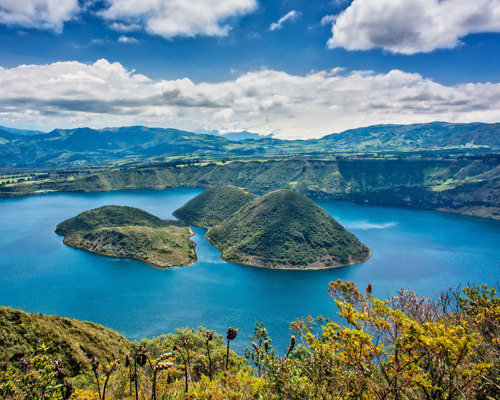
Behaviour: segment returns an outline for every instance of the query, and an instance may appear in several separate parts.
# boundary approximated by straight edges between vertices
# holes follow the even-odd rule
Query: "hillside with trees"
[[[308,317],[291,322],[292,335],[287,352],[278,353],[274,348],[264,323],[258,322],[249,340],[244,359],[230,349],[234,341],[245,341],[234,327],[229,327],[225,336],[205,329],[178,329],[175,333],[131,343],[111,331],[93,324],[62,318],[31,314],[6,308],[0,309],[3,329],[0,346],[3,356],[0,365],[0,393],[4,399],[34,398],[87,400],[92,399],[265,399],[345,399],[390,400],[439,399],[458,400],[465,399],[488,400],[500,398],[500,299],[494,289],[482,286],[446,291],[432,299],[424,298],[408,290],[401,290],[388,300],[383,301],[373,297],[371,285],[360,291],[353,282],[330,282],[328,292],[338,308],[338,318]],[[82,359],[75,357],[80,347],[88,352]]]
[[[257,197],[257,196],[234,186],[227,185],[209,189],[187,202],[184,206],[174,211],[173,215],[185,222],[190,224],[207,228],[214,227],[233,215],[239,209]]]
[[[209,229],[206,235],[207,240],[221,251],[221,257],[227,261],[261,267],[284,269],[320,269],[357,264],[366,261],[371,254],[368,248],[330,216],[326,211],[304,196],[289,190],[278,190],[259,197],[229,185],[211,189],[197,196],[181,208],[175,211],[174,215],[189,223],[193,223]],[[211,210],[208,219],[202,214],[207,210]]]
[[[388,204],[451,212],[488,218],[500,219],[500,157],[494,155],[456,159],[367,159],[339,159],[334,161],[322,160],[297,159],[199,164],[159,165],[111,170],[79,175],[18,183],[0,188],[0,197],[23,196],[48,191],[81,192],[94,192],[124,189],[161,189],[173,187],[190,187],[211,188],[223,185],[234,185],[252,193],[261,194],[280,189],[291,189],[312,198],[352,201],[371,204]]]

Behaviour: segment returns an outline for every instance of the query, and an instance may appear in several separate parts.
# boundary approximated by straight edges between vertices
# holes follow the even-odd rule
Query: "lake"
[[[320,200],[316,201],[372,250],[373,255],[367,262],[354,266],[318,271],[279,271],[232,264],[219,259],[220,253],[204,240],[205,229],[194,227],[198,261],[193,265],[165,270],[155,269],[140,261],[105,257],[67,247],[54,231],[58,223],[88,209],[110,204],[134,206],[165,219],[173,219],[172,212],[203,190],[189,188],[177,188],[160,191],[150,190],[76,194],[56,193],[23,198],[0,200],[0,304],[32,312],[38,312],[93,321],[116,330],[131,340],[173,332],[176,328],[205,326],[225,335],[228,325],[240,328],[234,347],[239,352],[251,344],[248,339],[257,321],[264,321],[278,350],[285,351],[290,337],[289,324],[298,317],[310,315],[335,316],[336,306],[327,293],[328,283],[339,278],[354,281],[358,287],[363,289],[372,282],[375,296],[387,298],[401,288],[412,289],[421,295],[432,296],[438,291],[470,283],[495,285],[500,276],[500,222],[437,212]]]

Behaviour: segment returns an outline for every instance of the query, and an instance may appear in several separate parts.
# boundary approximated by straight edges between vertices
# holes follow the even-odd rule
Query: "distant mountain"
[[[206,235],[207,239],[222,252],[221,257],[229,261],[255,266],[284,269],[308,269],[325,268],[355,264],[365,261],[370,255],[368,248],[330,216],[326,211],[304,196],[289,190],[278,190],[259,197],[251,195],[239,189],[227,185],[209,190],[207,195],[201,194],[176,213],[179,217],[185,216],[199,222],[209,229]],[[211,205],[216,204],[218,199],[222,199],[227,195],[228,209],[221,205],[207,218],[203,218],[203,211],[211,211]],[[242,208],[236,209],[239,204],[243,204]],[[196,208],[201,210],[198,216]]]
[[[94,130],[89,128],[59,129],[44,134],[22,135],[0,129],[0,168],[15,167],[47,167],[96,165],[120,160],[141,159],[154,157],[187,156],[195,158],[204,156],[213,157],[229,157],[269,155],[318,154],[326,152],[418,151],[423,150],[460,149],[465,150],[473,148],[500,150],[500,124],[453,124],[442,122],[425,124],[403,125],[380,125],[350,130],[326,136],[320,139],[302,140],[282,140],[266,137],[255,140],[230,140],[225,136],[206,134],[199,134],[173,129],[153,128],[135,126]],[[240,132],[231,137],[241,138],[245,135],[256,135],[246,132]]]
[[[17,135],[4,131],[0,131],[0,166],[5,167],[15,166],[20,167],[98,164],[115,160],[135,158],[144,158],[162,155],[195,155],[197,151],[224,152],[224,145],[231,143],[226,139],[211,135],[199,135],[189,132],[172,129],[150,128],[139,126],[108,128],[97,130],[86,128],[69,129],[65,130],[57,129],[42,135],[27,136]]]
[[[370,151],[375,150],[400,150],[457,147],[461,146],[465,147],[482,146],[500,150],[500,124],[473,123],[465,124],[457,124],[442,122],[433,122],[424,124],[400,125],[377,125],[349,130],[339,133],[328,135],[318,140],[331,148],[346,150]]]
[[[257,140],[262,139],[266,137],[270,137],[271,135],[266,136],[262,136],[256,133],[252,133],[247,131],[243,131],[239,132],[231,132],[219,135],[231,141],[252,140]]]
[[[6,131],[12,133],[20,135],[28,135],[26,136],[35,135],[44,134],[45,132],[34,130],[30,130],[20,129],[2,126],[0,124],[0,130]]]
[[[0,128],[0,145],[6,144],[10,144],[10,143],[18,138],[18,135],[14,133],[4,130]]]
[[[230,217],[239,209],[257,197],[257,196],[234,186],[226,185],[207,190],[190,200],[183,206],[175,211],[173,215],[185,222],[194,225],[210,228],[219,224],[226,219]]]

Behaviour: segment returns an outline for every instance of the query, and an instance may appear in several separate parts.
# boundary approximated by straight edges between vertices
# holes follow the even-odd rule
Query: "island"
[[[196,261],[195,244],[190,238],[194,234],[191,228],[185,223],[178,221],[163,220],[145,211],[133,207],[110,205],[82,212],[76,216],[62,222],[57,225],[56,233],[64,236],[63,243],[71,247],[85,250],[102,255],[137,259],[157,268],[166,268],[191,264]]]
[[[221,258],[231,262],[259,267],[300,270],[323,269],[357,264],[366,261],[371,255],[370,250],[323,209],[306,197],[296,192],[284,189],[274,191],[259,197],[233,186],[220,186],[206,191],[191,200],[182,207],[174,212],[175,216],[187,223],[207,228],[206,239],[215,247],[221,251]]]
[[[220,224],[225,220],[231,217],[242,207],[253,200],[259,197],[242,189],[231,185],[223,185],[206,190],[189,201],[183,206],[173,212],[174,216],[192,225],[203,227],[208,229]]]

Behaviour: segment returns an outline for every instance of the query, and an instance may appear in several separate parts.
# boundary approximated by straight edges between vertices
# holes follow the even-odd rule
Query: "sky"
[[[0,125],[25,129],[49,130],[59,128],[141,125],[182,129],[197,132],[232,132],[245,130],[286,139],[307,139],[362,126],[386,123],[415,123],[437,121],[460,122],[500,122],[500,0],[90,0],[0,0]]]

